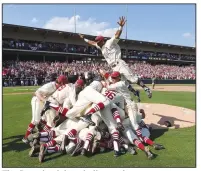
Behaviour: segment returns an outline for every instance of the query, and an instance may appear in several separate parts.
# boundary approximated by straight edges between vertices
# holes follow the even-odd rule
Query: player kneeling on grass
[[[28,126],[28,128],[24,137],[22,140],[24,143],[28,143],[27,137],[32,133],[33,129],[34,129],[36,124],[38,124],[41,118],[41,114],[43,103],[45,103],[45,102],[49,96],[53,94],[58,88],[67,83],[67,80],[66,76],[62,75],[58,77],[55,82],[51,82],[46,84],[41,87],[35,92],[34,96],[31,101],[32,111],[32,118],[31,122]]]

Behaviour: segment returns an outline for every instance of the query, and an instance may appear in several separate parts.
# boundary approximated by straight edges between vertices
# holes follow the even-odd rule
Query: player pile
[[[105,151],[114,150],[114,156],[117,157],[128,152],[134,155],[137,154],[135,147],[143,151],[149,159],[153,159],[154,155],[144,143],[153,147],[154,149],[159,150],[164,148],[163,146],[155,143],[149,138],[150,135],[149,128],[143,121],[145,114],[143,109],[138,109],[137,104],[132,99],[126,82],[121,80],[121,76],[119,72],[114,72],[110,75],[100,70],[101,75],[98,79],[94,79],[88,86],[84,85],[84,81],[82,79],[78,79],[75,84],[67,83],[67,78],[64,76],[59,76],[55,82],[51,82],[44,85],[37,90],[31,102],[32,106],[32,120],[28,127],[25,137],[23,138],[23,142],[30,144],[31,148],[29,154],[30,158],[39,152],[39,161],[43,162],[46,154],[51,153],[57,153],[57,152],[74,156],[80,154],[86,156]]]
[[[120,26],[115,35],[110,39],[105,42],[105,38],[101,36],[96,37],[95,41],[87,40],[83,35],[79,35],[84,41],[100,50],[108,64],[114,72],[110,75],[103,70],[99,70],[100,78],[91,82],[88,86],[84,86],[84,81],[80,79],[74,84],[68,84],[66,76],[61,76],[54,82],[48,83],[37,90],[31,102],[32,106],[32,120],[28,127],[26,134],[22,141],[29,143],[32,147],[29,153],[30,157],[39,152],[39,161],[43,163],[45,154],[59,152],[66,153],[72,156],[79,154],[84,155],[92,155],[97,152],[101,152],[114,149],[114,156],[120,156],[128,151],[132,154],[136,154],[134,146],[144,151],[149,160],[155,156],[143,143],[153,146],[157,150],[163,149],[163,146],[155,143],[149,138],[150,134],[149,129],[143,120],[145,114],[142,109],[138,110],[137,104],[132,100],[130,91],[138,97],[140,92],[134,90],[130,83],[135,83],[141,86],[145,91],[150,99],[152,94],[149,88],[145,86],[143,82],[139,78],[134,75],[126,63],[121,58],[121,49],[118,44],[119,38],[122,32],[122,29],[126,21],[124,17],[120,17],[118,24]],[[32,134],[33,128],[37,128],[37,132]],[[42,109],[42,103],[44,103],[44,109]]]

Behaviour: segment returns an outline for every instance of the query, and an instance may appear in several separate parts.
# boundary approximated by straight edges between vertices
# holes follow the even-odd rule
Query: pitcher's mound
[[[138,103],[138,107],[144,109],[145,111],[146,116],[144,120],[146,121],[144,122],[152,127],[152,128],[157,129],[167,128],[166,124],[165,126],[165,121],[166,121],[170,122],[171,126],[171,127],[168,128],[173,128],[178,129],[176,128],[190,127],[195,125],[195,111],[193,110],[181,107],[163,104],[144,103],[140,103],[139,105]]]

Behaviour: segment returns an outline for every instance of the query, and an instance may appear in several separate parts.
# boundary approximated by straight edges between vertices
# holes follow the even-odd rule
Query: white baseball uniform
[[[40,117],[40,113],[43,107],[43,103],[39,100],[37,96],[34,96],[31,101],[32,109],[32,119],[31,123],[36,124],[40,121],[41,115]],[[52,82],[48,83],[39,88],[35,93],[35,94],[39,94],[46,98],[50,96],[51,94],[55,92],[57,88],[56,89],[56,84],[55,82]]]
[[[112,114],[111,109],[111,105],[106,106],[104,109],[103,109],[99,111],[95,112],[97,113],[92,114],[91,119],[96,125],[96,126],[100,126],[100,122],[103,120],[105,124],[106,124],[108,129],[111,134],[114,132],[117,132],[116,127],[117,127],[116,122],[113,117]],[[84,112],[86,113],[88,112],[90,108],[89,108]],[[95,106],[95,104],[91,104],[93,105],[91,107]]]
[[[63,105],[63,107],[70,109],[67,107],[74,105],[76,101],[76,98],[75,85],[71,83],[67,84],[66,84],[58,88],[47,100],[56,105]],[[52,109],[51,109],[47,111],[43,117],[47,122],[47,125],[52,126],[54,126],[53,121],[56,115],[56,111]]]
[[[123,122],[123,125],[125,129],[123,132],[124,136],[127,137],[131,144],[133,144],[133,140],[136,139],[138,140],[139,139],[137,135],[135,134],[133,129],[132,128],[131,123],[128,117],[127,120],[126,118]],[[150,131],[146,128],[141,128],[142,136],[150,137]],[[138,122],[139,124],[141,120],[139,114],[137,118]]]
[[[122,120],[125,118],[125,114],[124,110],[125,106],[125,99],[121,94],[114,90],[109,90],[105,88],[103,88],[101,93],[109,100],[110,100],[110,101],[112,108],[117,108],[117,110],[118,110]]]
[[[101,49],[96,43],[96,47],[101,50],[102,53],[105,59],[109,65],[110,66],[112,67],[113,71],[118,71],[122,74],[122,78],[126,81],[127,80],[131,82],[132,83],[137,83],[138,81],[138,77],[137,77],[133,74],[131,70],[125,62],[121,58],[121,49],[119,45],[118,44],[119,39],[116,39],[114,35],[111,39],[107,40],[105,44],[104,44]]]
[[[89,125],[87,123],[82,121],[75,118],[71,118],[73,119],[67,119],[57,127],[52,129],[55,131],[55,132],[57,136],[59,135],[63,135],[68,133],[70,130],[74,129],[78,132],[84,128],[85,128]],[[69,109],[73,106],[72,101],[68,96],[64,101],[63,104],[63,108],[67,108]],[[58,140],[62,140],[62,136],[60,136],[56,139]]]
[[[88,134],[89,133],[93,135],[94,136],[96,136],[96,139],[99,140],[101,139],[101,135],[100,132],[96,131],[96,128],[93,126],[89,126],[89,128],[85,128],[80,131],[78,136],[81,140],[85,141]]]
[[[92,103],[97,104],[100,102],[102,102],[105,106],[105,107],[110,104],[109,100],[107,100],[107,98],[100,93],[102,86],[101,82],[97,81],[93,81],[90,85],[86,87],[79,93],[78,98],[78,99],[74,105],[73,108],[68,111],[66,115],[69,118],[73,118],[77,116],[80,116],[82,112],[86,110]]]
[[[66,84],[58,88],[48,99],[48,101],[52,102],[53,103],[58,105],[62,105],[67,97],[68,99],[69,97],[70,102],[71,100],[72,105],[74,105],[76,101],[76,98],[75,85],[71,83],[67,84]]]
[[[133,128],[136,130],[140,127],[139,126],[137,122],[137,115],[138,109],[137,104],[133,101],[132,100],[130,93],[128,89],[125,81],[120,81],[114,84],[111,84],[107,87],[109,91],[110,90],[114,90],[121,94],[124,98],[126,102],[126,106],[128,110],[128,114]]]

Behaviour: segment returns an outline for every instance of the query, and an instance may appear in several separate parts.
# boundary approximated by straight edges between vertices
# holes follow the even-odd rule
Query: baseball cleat
[[[73,142],[71,142],[68,144],[69,145],[65,147],[66,153],[66,154],[70,154],[75,150],[76,146],[77,145]]]
[[[40,143],[39,142],[37,139],[35,139],[28,144],[32,147]]]
[[[81,153],[82,156],[87,156],[87,150],[84,148],[82,148]]]
[[[120,146],[120,153],[122,154],[126,154],[127,150],[126,148],[122,146],[121,148]]]
[[[69,141],[67,134],[66,136],[65,134],[61,144],[61,149],[63,154],[67,153],[66,152],[66,149],[65,148],[67,145]]]
[[[122,123],[121,122],[117,122],[117,129],[120,131],[124,131],[125,129]]]
[[[136,155],[137,153],[134,147],[130,146],[128,148],[128,152],[133,155]]]
[[[34,134],[30,134],[29,136],[28,134],[27,140],[32,142],[34,140],[33,135]]]
[[[40,146],[38,145],[34,146],[32,146],[31,150],[29,152],[29,156],[32,157],[34,156],[34,154],[40,151]]]
[[[73,156],[77,153],[80,152],[84,143],[81,139],[77,144],[75,149],[72,153],[71,156]]]
[[[144,89],[146,93],[149,98],[152,98],[152,94],[151,90],[147,87],[144,88]]]
[[[98,145],[99,144],[97,140],[94,140],[92,145],[92,149],[91,150],[92,154],[94,154]]]
[[[28,145],[29,141],[28,139],[24,137],[22,140],[26,145],[27,143]]]
[[[163,145],[154,143],[153,146],[155,150],[158,150],[165,149],[165,147]]]
[[[47,152],[47,147],[43,145],[41,145],[40,148],[39,158],[39,162],[42,163],[44,161],[46,150]]]
[[[148,147],[145,147],[145,151],[144,151],[148,159],[150,160],[154,158],[154,154],[152,153]]]
[[[135,97],[136,95],[139,99],[140,98],[140,94],[139,90],[135,90]]]
[[[34,139],[38,139],[40,137],[40,133],[39,132],[35,132],[37,133],[31,134],[26,138],[30,141],[34,141]]]
[[[79,118],[82,120],[82,121],[87,123],[92,126],[95,126],[95,124],[91,119],[91,115],[86,115]]]
[[[122,154],[121,153],[120,151],[115,151],[114,149],[114,157],[118,157]]]

